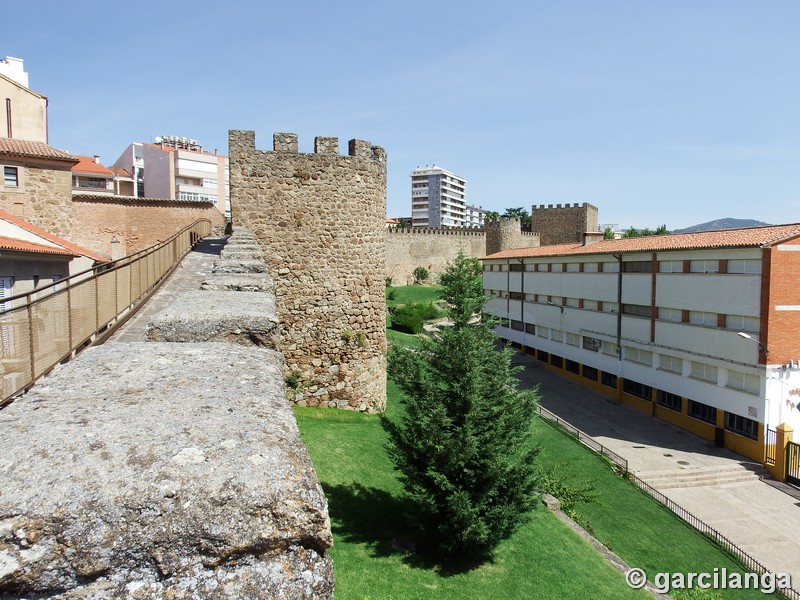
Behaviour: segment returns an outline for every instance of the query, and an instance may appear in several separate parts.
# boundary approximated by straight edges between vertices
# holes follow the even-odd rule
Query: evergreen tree
[[[440,279],[451,325],[446,326],[416,349],[392,348],[388,357],[393,378],[403,392],[404,416],[397,422],[383,420],[390,437],[388,450],[408,494],[419,506],[424,516],[425,533],[436,541],[445,558],[460,556],[483,557],[527,519],[537,497],[537,485],[535,461],[538,450],[531,437],[531,423],[536,413],[537,395],[535,391],[520,391],[511,366],[511,349],[496,350],[492,319],[480,314],[484,303],[480,262],[460,253]]]

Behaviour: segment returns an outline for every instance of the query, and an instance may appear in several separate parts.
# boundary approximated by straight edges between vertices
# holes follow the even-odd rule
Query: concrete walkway
[[[744,457],[716,447],[710,442],[627,406],[616,404],[605,397],[553,373],[532,357],[518,352],[513,362],[526,368],[519,376],[524,388],[540,385],[541,405],[583,431],[627,460],[631,471],[690,512],[716,529],[774,573],[790,572],[794,589],[800,588],[800,496],[786,485],[788,493],[759,478],[766,473],[759,465]]]
[[[217,238],[209,237],[202,240],[188,253],[162,286],[146,303],[140,310],[107,340],[108,343],[119,342],[141,342],[145,341],[146,328],[152,316],[164,309],[174,298],[177,294],[189,290],[198,290],[203,281],[210,275],[215,260],[219,259],[220,252],[226,243],[227,238]]]

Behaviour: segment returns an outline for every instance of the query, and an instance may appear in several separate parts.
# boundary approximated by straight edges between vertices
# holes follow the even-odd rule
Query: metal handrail
[[[0,300],[9,308],[0,311],[0,407],[10,402],[58,364],[70,359],[81,350],[95,342],[101,334],[106,335],[127,318],[148,298],[198,241],[211,233],[211,221],[201,218],[166,240],[120,259],[101,264],[35,290]]]

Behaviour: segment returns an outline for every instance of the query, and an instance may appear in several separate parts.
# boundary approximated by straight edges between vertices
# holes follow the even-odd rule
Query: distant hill
[[[747,219],[723,218],[692,226],[682,229],[677,229],[670,232],[673,233],[689,233],[709,231],[714,231],[726,229],[747,228],[754,227],[767,226],[771,224],[755,220]]]

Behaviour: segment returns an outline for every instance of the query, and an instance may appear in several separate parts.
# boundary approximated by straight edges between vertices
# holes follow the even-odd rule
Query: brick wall
[[[208,218],[218,233],[222,232],[225,222],[224,217],[212,203],[193,203],[170,200],[102,197],[85,195],[73,197],[72,201],[75,227],[73,232],[66,236],[70,241],[101,254],[111,257],[111,239],[120,240],[122,250],[127,255],[167,239],[184,227],[201,218]]]
[[[765,342],[769,353],[768,364],[780,364],[800,359],[800,310],[776,310],[776,306],[793,307],[800,306],[800,285],[798,285],[798,275],[800,266],[800,237],[764,250],[765,257],[762,275],[768,277],[768,286],[762,285],[762,313],[766,309],[767,326],[765,331],[762,322],[761,340]]]
[[[272,151],[256,150],[254,131],[230,131],[229,138],[230,184],[233,226],[244,226],[255,234],[276,283],[276,297],[282,330],[281,349],[286,359],[286,374],[295,386],[290,398],[298,405],[324,406],[371,412],[383,411],[386,399],[385,332],[385,300],[386,240],[385,223],[386,155],[383,149],[360,140],[349,141],[348,157],[338,154],[338,138],[315,138],[315,153],[299,153],[296,134],[274,134]]]

